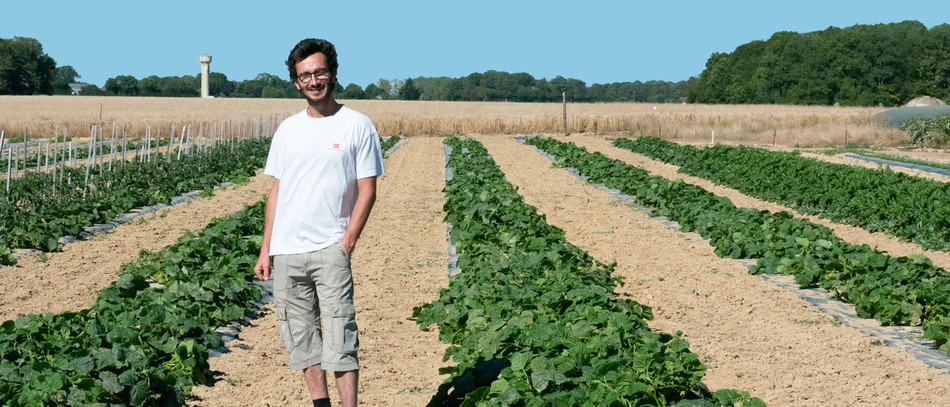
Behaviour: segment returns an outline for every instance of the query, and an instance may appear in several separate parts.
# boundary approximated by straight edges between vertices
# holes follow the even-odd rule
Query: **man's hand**
[[[254,272],[260,281],[268,281],[271,274],[270,261],[269,254],[262,251],[260,255],[257,263],[254,268]]]
[[[357,243],[357,239],[348,233],[344,233],[343,237],[341,239],[341,244],[345,251],[352,257]]]
[[[341,244],[345,251],[352,257],[359,237],[368,218],[376,198],[376,177],[371,177],[361,178],[357,180],[359,194],[351,215],[350,222],[341,239]]]

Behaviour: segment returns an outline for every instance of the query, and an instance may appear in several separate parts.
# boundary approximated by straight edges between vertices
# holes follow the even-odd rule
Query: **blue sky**
[[[659,80],[677,81],[698,75],[713,52],[730,52],[745,42],[768,39],[776,31],[810,32],[827,28],[917,20],[929,27],[950,22],[950,4],[946,0],[909,2],[808,0],[792,2],[743,1],[470,1],[323,1],[219,2],[207,0],[125,1],[0,0],[0,38],[35,37],[59,66],[72,65],[81,76],[80,80],[101,86],[111,77],[130,74],[139,79],[150,75],[167,76],[196,75],[200,72],[199,55],[212,55],[211,71],[225,73],[230,80],[243,81],[263,72],[287,77],[283,63],[294,44],[305,37],[326,38],[335,44],[340,55],[339,82],[364,86],[381,78],[394,79],[423,76],[459,77],[492,69],[510,72],[526,72],[537,78],[569,77],[592,83]]]

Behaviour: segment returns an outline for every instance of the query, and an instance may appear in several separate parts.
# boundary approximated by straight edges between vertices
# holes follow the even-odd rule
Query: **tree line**
[[[527,73],[512,73],[491,70],[458,78],[440,77],[421,77],[401,79],[381,79],[364,87],[351,83],[344,87],[338,83],[334,91],[340,99],[381,99],[471,101],[559,102],[563,91],[571,102],[679,102],[687,97],[690,81],[670,82],[665,81],[623,82],[587,85],[584,81],[558,76],[552,79],[537,79]],[[71,94],[70,83],[76,83],[81,77],[75,69],[68,65],[57,67],[55,60],[44,52],[39,41],[31,38],[15,37],[11,39],[0,39],[0,95]],[[200,74],[162,77],[153,75],[139,79],[129,75],[121,75],[109,78],[101,88],[95,85],[87,85],[78,90],[80,95],[181,97],[198,97],[200,93]],[[252,79],[241,81],[229,80],[225,74],[212,71],[209,75],[209,94],[220,97],[267,98],[295,98],[300,96],[292,82],[279,76],[262,73]]]
[[[54,59],[43,52],[42,45],[37,39],[22,37],[15,37],[11,39],[0,38],[0,95],[64,94],[70,94],[69,82],[74,82],[78,75],[71,66],[57,67]]]
[[[950,25],[942,24],[929,29],[917,20],[898,23],[853,26],[845,28],[830,27],[825,30],[801,34],[794,32],[777,32],[765,41],[754,41],[738,46],[733,53],[714,53],[708,60],[706,67],[689,91],[689,101],[701,103],[764,103],[816,105],[897,106],[923,94],[945,99],[950,95]]]

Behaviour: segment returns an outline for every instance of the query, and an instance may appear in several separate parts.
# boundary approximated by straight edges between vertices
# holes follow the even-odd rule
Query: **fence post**
[[[51,142],[47,141],[46,150],[44,158],[45,163],[44,164],[44,173],[49,173],[49,163],[50,143]]]
[[[113,169],[113,163],[115,159],[115,149],[116,127],[116,122],[114,119],[113,123],[112,134],[110,141],[110,150],[109,169],[110,173]]]
[[[172,125],[170,133],[170,137],[169,142],[167,153],[166,162],[170,163],[171,161],[171,156],[173,145],[174,136],[175,134],[174,125]],[[184,125],[182,129],[184,133]]]
[[[28,138],[28,128],[24,127],[24,139],[22,149],[22,163],[24,170],[23,176],[25,177],[27,173],[28,166],[27,165],[27,160]],[[19,162],[16,167],[18,177],[19,175]]]
[[[52,181],[52,194],[55,195],[56,193],[56,188],[58,169],[58,155],[59,151],[58,146],[58,124],[55,129],[54,138],[54,142],[55,142],[53,150],[53,158]]]
[[[126,160],[127,144],[128,141],[127,136],[127,127],[125,124],[123,127],[123,137],[122,158],[122,169],[124,169],[126,164]]]
[[[8,156],[7,179],[6,188],[6,192],[9,193],[10,177],[10,170],[11,162],[10,160],[12,156],[12,147]],[[0,157],[2,157],[2,153],[5,135],[5,131],[0,131]]]
[[[184,146],[185,137],[186,137],[185,127],[183,125],[182,132],[182,136],[179,141],[179,146],[177,154],[177,160],[180,160],[183,146]],[[190,139],[190,126],[191,125],[187,126],[188,130],[187,135]]]
[[[566,114],[566,92],[562,92],[562,107],[563,115],[562,113],[563,121],[563,131],[565,136],[567,136],[568,135]]]
[[[89,179],[89,175],[93,154],[93,150],[91,146],[94,144],[95,137],[96,133],[96,128],[94,124],[91,130],[89,154],[87,158],[87,162],[85,174],[85,180],[83,186],[83,198],[87,197],[86,196]]]

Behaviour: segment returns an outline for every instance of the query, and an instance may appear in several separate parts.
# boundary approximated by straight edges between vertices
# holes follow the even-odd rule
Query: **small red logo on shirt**
[[[339,148],[339,144],[337,143],[335,143],[331,146],[335,149],[338,149]]]

